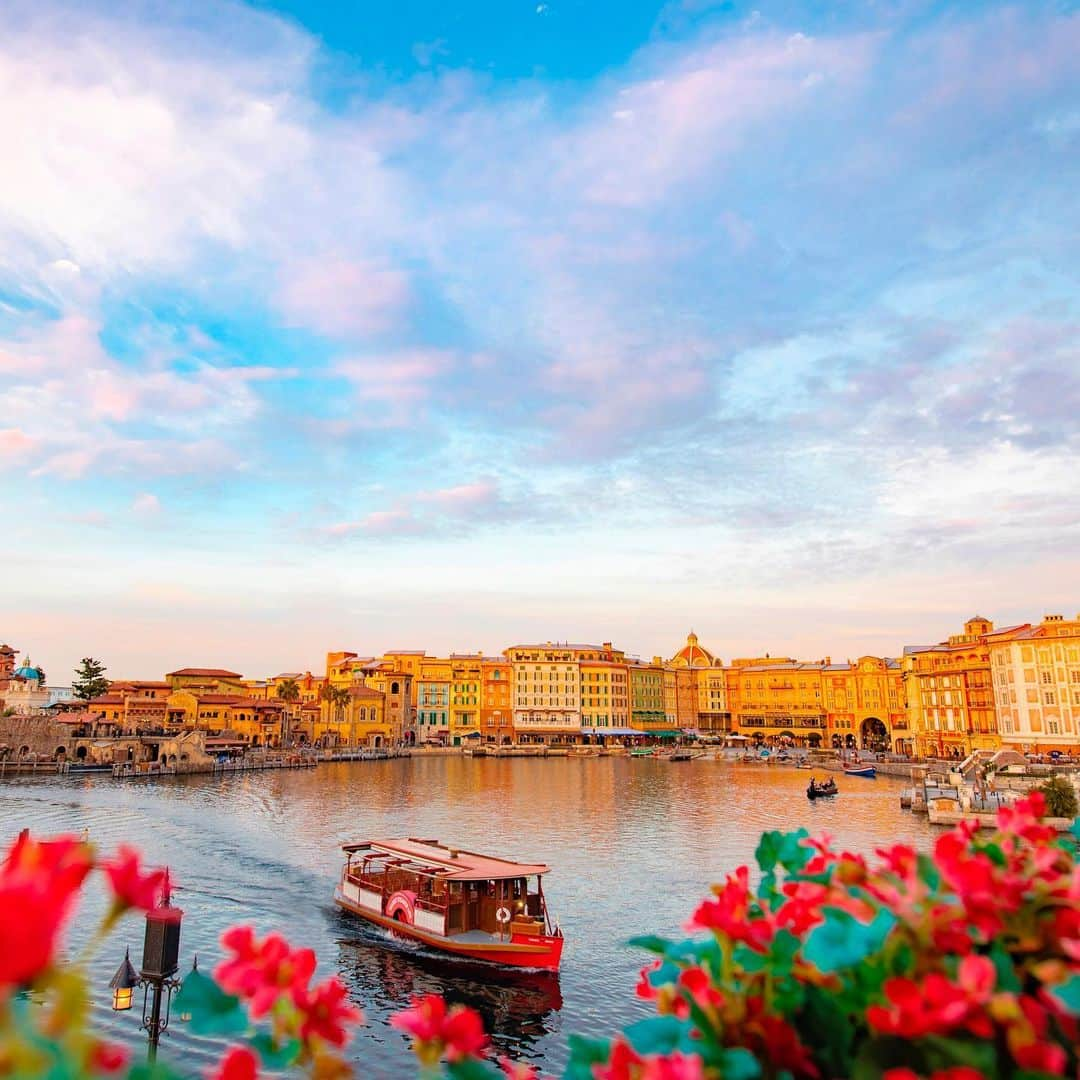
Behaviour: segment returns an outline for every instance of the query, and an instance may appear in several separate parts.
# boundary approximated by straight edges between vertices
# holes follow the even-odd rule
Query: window
[[[1052,672],[1044,669],[1040,671],[1040,681],[1044,684],[1048,684],[1052,683]]]
[[[1050,691],[1044,691],[1044,703],[1051,705],[1056,704],[1056,700],[1054,692]]]

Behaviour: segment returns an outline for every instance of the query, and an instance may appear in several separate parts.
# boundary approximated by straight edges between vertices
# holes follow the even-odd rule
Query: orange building
[[[512,666],[504,657],[481,657],[481,686],[480,729],[482,742],[500,745],[513,742],[514,737],[512,703]]]

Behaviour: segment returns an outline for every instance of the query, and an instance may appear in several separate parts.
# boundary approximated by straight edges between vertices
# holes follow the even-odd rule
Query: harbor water
[[[14,777],[0,782],[0,839],[6,846],[24,826],[39,835],[84,832],[106,852],[123,842],[137,845],[151,864],[168,863],[178,887],[173,901],[184,909],[181,975],[197,951],[203,970],[220,960],[219,935],[229,925],[248,922],[260,933],[281,930],[292,943],[316,949],[322,975],[337,973],[367,1017],[348,1051],[364,1075],[405,1076],[414,1070],[404,1038],[389,1026],[389,1017],[417,994],[436,992],[480,1010],[498,1050],[557,1074],[565,1061],[566,1036],[572,1032],[609,1033],[649,1011],[632,993],[638,970],[648,958],[627,947],[626,939],[644,932],[677,932],[711,884],[751,858],[762,830],[798,828],[830,833],[843,847],[869,854],[877,845],[906,840],[925,850],[934,832],[924,819],[899,811],[900,779],[839,778],[840,797],[809,802],[803,793],[811,773],[788,768],[702,760],[678,763],[630,758],[417,758],[334,764],[307,770],[170,778],[146,782],[118,781],[108,777]],[[412,835],[439,839],[470,850],[551,865],[544,890],[567,939],[561,974],[509,973],[483,964],[461,965],[340,914],[331,901],[345,842]],[[137,1013],[111,1013],[107,983],[130,944],[133,960],[141,956],[142,923],[131,915],[96,952],[92,965],[99,1023],[112,1037],[141,1047]],[[190,1075],[203,1072],[220,1053],[221,1043],[194,1036],[174,1017],[159,1054]],[[73,953],[83,945],[105,904],[100,892],[89,893],[65,945]]]

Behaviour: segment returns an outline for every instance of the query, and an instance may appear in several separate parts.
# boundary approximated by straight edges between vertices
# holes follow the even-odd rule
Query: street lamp
[[[183,911],[171,905],[169,876],[167,869],[160,906],[146,913],[143,953],[140,972],[136,972],[129,959],[129,950],[125,949],[125,959],[109,984],[113,991],[113,1011],[131,1010],[133,993],[136,985],[144,988],[141,1027],[148,1035],[148,1056],[151,1061],[155,1060],[160,1034],[168,1028],[172,995],[181,985],[180,980],[174,978],[178,965],[180,933]],[[165,1007],[162,1015],[163,996]]]
[[[129,952],[126,948],[124,960],[110,981],[109,985],[113,990],[113,1000],[112,1007],[114,1011],[127,1011],[131,1009],[134,990],[139,983],[139,976],[130,962]]]

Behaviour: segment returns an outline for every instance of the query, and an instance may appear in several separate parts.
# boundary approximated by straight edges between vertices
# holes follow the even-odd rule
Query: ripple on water
[[[640,931],[676,932],[709,885],[752,857],[761,830],[803,827],[830,834],[845,847],[867,853],[879,844],[905,840],[925,849],[931,836],[925,820],[898,811],[899,780],[840,778],[841,797],[811,803],[805,798],[806,772],[705,761],[682,763],[622,758],[568,759],[500,759],[439,757],[339,764],[304,770],[183,778],[145,784],[94,777],[71,779],[36,777],[0,783],[0,839],[27,827],[40,834],[88,831],[106,850],[123,841],[138,845],[152,862],[169,862],[180,888],[176,900],[185,910],[182,949],[185,971],[194,952],[214,963],[221,931],[237,921],[251,922],[260,933],[278,928],[294,942],[316,948],[321,974],[338,973],[369,1019],[349,1050],[368,1075],[393,1076],[410,1070],[405,1041],[387,1022],[416,993],[437,992],[480,1009],[499,1049],[557,1072],[565,1061],[565,1034],[575,1031],[607,1032],[649,1011],[631,992],[644,958],[624,944]],[[487,965],[461,964],[366,926],[339,912],[329,901],[339,868],[340,845],[348,840],[402,835],[432,835],[470,849],[551,864],[545,892],[567,938],[561,975],[507,972]],[[109,1011],[106,984],[128,943],[137,957],[141,930],[133,920],[117,929],[93,963],[97,1018],[111,1036],[137,1043],[136,1020]],[[183,1056],[190,1071],[205,1069],[221,1047],[176,1024],[161,1056]],[[77,947],[103,910],[104,897],[93,891],[84,904],[69,946]]]

